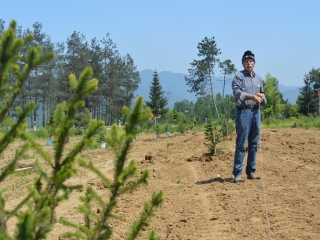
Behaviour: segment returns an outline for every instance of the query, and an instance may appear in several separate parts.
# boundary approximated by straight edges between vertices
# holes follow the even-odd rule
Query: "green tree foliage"
[[[83,111],[76,113],[74,117],[74,126],[78,128],[87,128],[89,124],[91,119],[90,112],[88,108],[84,108]]]
[[[168,119],[173,123],[177,123],[178,116],[177,113],[176,109],[171,110],[173,111],[169,111],[169,115],[170,114]]]
[[[183,100],[179,102],[175,102],[174,107],[174,109],[178,112],[182,112],[184,113],[187,109],[188,111],[188,115],[192,117],[193,117],[194,113],[195,104],[191,101],[189,101],[185,99],[186,100]]]
[[[0,35],[1,35],[4,29],[4,27],[5,21],[1,19],[0,20]]]
[[[29,96],[29,100],[31,99],[35,101],[36,107],[33,111],[31,122],[41,122],[43,127],[46,124],[45,107],[48,101],[47,96],[49,96],[53,89],[49,87],[53,84],[51,82],[53,79],[53,61],[49,61],[42,64],[41,67],[35,68],[31,73],[26,82],[27,90],[28,88],[27,95]],[[54,51],[54,45],[47,34],[42,32],[42,24],[38,22],[32,25],[33,30],[27,29],[24,33],[24,35],[32,34],[34,36],[32,41],[30,42],[30,46],[37,46],[41,45],[43,49],[43,54]],[[40,105],[42,108],[41,110],[42,114],[41,119],[42,120],[38,121],[38,113],[40,109]]]
[[[206,122],[205,121],[205,119],[213,119],[213,105],[212,100],[210,95],[208,95],[199,97],[198,98],[195,104],[195,111],[194,109],[195,114],[198,118],[197,120],[202,123]]]
[[[69,102],[72,97],[72,90],[68,83],[68,76],[71,72],[78,78],[82,71],[88,65],[90,61],[89,56],[89,48],[88,44],[84,35],[78,32],[74,31],[71,35],[67,40],[66,45],[66,52],[64,66],[64,75],[60,82],[59,87],[59,102],[64,101]]]
[[[177,121],[173,122],[184,126],[185,130],[194,126],[194,119],[197,119],[197,116],[195,114],[195,103],[191,101],[185,100],[181,100],[183,101],[177,102],[174,105],[174,112],[172,112],[176,114],[176,120]]]
[[[215,105],[214,91],[212,79],[212,75],[214,75],[214,68],[216,63],[219,62],[218,55],[221,54],[220,49],[217,48],[216,43],[214,37],[210,38],[205,37],[201,42],[199,42],[197,47],[199,51],[197,55],[202,59],[198,60],[194,60],[190,63],[191,67],[188,71],[191,77],[185,77],[186,82],[192,89],[188,92],[193,92],[197,95],[205,95],[208,83],[211,91],[212,101],[215,107],[216,113],[219,119],[219,113],[216,104]]]
[[[112,122],[116,118],[120,118],[122,113],[121,106],[125,105],[130,106],[132,103],[132,99],[140,81],[140,77],[136,67],[133,60],[129,54],[122,58],[117,52],[113,53],[115,54],[108,58],[108,64],[103,66],[104,75],[103,90],[105,103],[105,115],[110,119],[106,122]],[[110,53],[112,50],[113,46],[106,45],[111,49],[106,50]],[[105,44],[109,43],[110,44],[113,42],[109,39]]]
[[[209,119],[209,118],[213,119],[218,117],[217,116],[213,110],[214,108],[210,95],[205,95],[207,96],[202,96],[197,98],[194,109],[194,114],[197,119],[197,123],[198,122],[204,123],[206,118]],[[219,111],[223,112],[225,107],[226,112],[226,118],[235,119],[236,113],[235,107],[234,104],[234,97],[233,95],[229,95],[227,94],[223,100],[221,93],[218,93],[215,98],[216,105]]]
[[[223,107],[223,111],[225,114],[226,116],[227,112],[224,101],[225,97],[225,87],[227,79],[230,75],[235,74],[237,70],[234,65],[231,61],[231,60],[228,59],[223,62],[220,62],[219,64],[219,68],[220,68],[223,75],[223,90],[222,95]]]
[[[127,106],[131,106],[132,104],[132,99],[134,98],[134,94],[135,90],[137,90],[141,81],[139,74],[132,58],[128,53],[126,56],[122,58],[122,60],[124,64],[124,66],[122,70],[123,75],[122,80],[123,78],[122,90],[123,88],[122,94],[122,98],[123,104]]]
[[[317,103],[316,104],[318,107],[318,111],[316,111],[319,116],[320,116],[320,100],[318,95],[320,92],[320,68],[316,69],[313,68],[311,71],[311,74],[314,82],[313,86],[315,98],[314,98]],[[315,112],[314,113],[315,115]]]
[[[289,103],[286,101],[284,105],[284,106],[282,114],[284,118],[297,117],[299,116],[299,114],[296,109],[296,105],[293,105]]]
[[[25,57],[25,64],[21,69],[19,65],[23,57],[18,53],[32,41],[33,35],[27,35],[22,38],[16,38],[16,22],[12,21],[8,30],[3,32],[0,41],[0,94],[4,103],[0,105],[0,124],[5,120],[10,129],[0,135],[0,153],[1,155],[16,138],[20,138],[22,144],[17,149],[14,157],[0,173],[0,180],[1,184],[14,170],[15,164],[21,159],[27,151],[32,151],[40,157],[35,160],[35,171],[34,182],[28,188],[28,193],[12,208],[7,208],[5,198],[0,194],[0,239],[25,240],[46,239],[57,221],[55,213],[56,207],[63,201],[68,199],[73,190],[82,188],[82,185],[70,185],[67,181],[78,171],[75,166],[77,162],[82,166],[96,173],[110,191],[109,199],[104,199],[89,186],[86,190],[85,196],[81,197],[82,205],[78,206],[79,211],[84,214],[85,226],[60,219],[62,223],[73,227],[79,231],[72,233],[67,233],[68,236],[74,236],[78,239],[108,239],[112,234],[112,228],[109,223],[111,218],[119,218],[113,211],[117,204],[117,198],[123,194],[132,191],[142,184],[147,183],[148,171],[144,171],[140,177],[133,178],[138,171],[136,163],[132,161],[127,164],[127,155],[136,132],[136,126],[139,122],[151,118],[151,109],[143,107],[143,97],[138,98],[132,110],[124,106],[123,110],[128,120],[123,131],[114,125],[111,130],[111,135],[107,138],[108,144],[113,149],[115,156],[114,178],[110,180],[90,162],[83,159],[78,155],[86,145],[93,141],[96,133],[104,126],[103,121],[91,120],[84,135],[70,151],[65,149],[65,140],[75,122],[76,113],[85,106],[85,98],[98,90],[98,80],[94,78],[92,68],[88,67],[81,72],[78,78],[73,73],[69,75],[69,84],[72,91],[70,103],[64,102],[57,105],[51,117],[51,126],[55,133],[54,154],[50,155],[32,138],[26,130],[27,126],[26,119],[36,106],[34,101],[26,102],[25,107],[15,107],[15,119],[8,117],[8,112],[18,98],[31,72],[53,59],[55,55],[51,52],[43,53],[41,46],[30,46]],[[133,239],[138,235],[141,228],[147,225],[154,213],[155,208],[164,202],[163,191],[153,193],[151,201],[146,202],[139,219],[133,222],[126,239]],[[8,223],[16,222],[13,235],[9,234]],[[99,215],[94,209],[98,203],[102,210]],[[150,239],[157,239],[156,233],[150,232]],[[8,84],[10,77],[14,79],[14,84]]]
[[[313,114],[317,114],[318,110],[318,99],[317,95],[318,91],[317,89],[320,89],[320,69],[314,69],[313,67],[313,69],[309,71],[309,73],[304,76],[304,85],[300,90],[300,95],[299,95],[296,103],[298,107],[298,112],[302,114],[307,116],[311,113]]]
[[[236,119],[236,110],[235,106],[234,102],[235,104],[235,99],[233,95],[234,94],[227,94],[224,99],[224,103],[227,114],[226,113],[226,118],[231,119]]]
[[[267,73],[266,78],[264,82],[264,89],[268,104],[264,109],[265,117],[276,117],[280,115],[278,114],[282,114],[284,107],[282,96],[282,95],[278,88],[279,81],[269,73]]]
[[[91,66],[94,72],[94,77],[99,78],[99,88],[96,93],[85,97],[85,103],[90,112],[92,117],[96,119],[102,119],[109,125],[119,119],[123,116],[122,109],[122,105],[132,106],[132,102],[140,80],[139,74],[132,58],[129,54],[122,56],[117,51],[116,46],[108,34],[101,40],[94,38],[88,41],[84,35],[79,32],[73,32],[64,43],[53,43],[49,35],[43,32],[41,23],[37,22],[31,28],[23,29],[22,26],[18,27],[16,33],[18,37],[24,37],[29,34],[33,34],[34,38],[19,49],[19,54],[26,57],[28,48],[31,46],[43,45],[42,55],[50,51],[55,53],[56,58],[44,63],[39,67],[32,70],[25,83],[25,88],[21,89],[21,93],[8,113],[9,116],[14,116],[16,106],[25,106],[27,102],[31,99],[35,102],[36,106],[28,117],[27,121],[30,127],[35,120],[38,125],[45,126],[53,112],[57,103],[64,101],[70,102],[73,92],[69,85],[69,81],[68,77],[70,73],[74,73],[78,79],[82,71],[87,65]],[[10,72],[7,84],[13,84],[15,78]],[[18,63],[21,68],[26,64],[25,57],[22,57]],[[4,27],[4,21],[0,18],[0,30],[3,31]]]
[[[164,97],[165,92],[162,88],[158,75],[157,71],[154,71],[153,78],[150,88],[149,97],[150,101],[146,101],[146,105],[151,108],[152,114],[153,112],[154,117],[158,117],[160,114],[163,118],[168,110],[166,106],[168,102],[165,96]]]
[[[94,73],[94,77],[99,78],[97,79],[103,79],[103,65],[101,64],[103,59],[102,51],[103,51],[102,47],[100,46],[99,41],[95,38],[94,37],[91,41],[89,48],[89,52],[88,61],[90,67],[92,67]],[[92,118],[97,119],[99,119],[101,115],[101,108],[103,100],[102,95],[103,97],[103,94],[101,86],[101,80],[99,82],[99,87],[96,93],[96,94],[88,96],[86,100],[86,104],[91,111],[92,115]]]

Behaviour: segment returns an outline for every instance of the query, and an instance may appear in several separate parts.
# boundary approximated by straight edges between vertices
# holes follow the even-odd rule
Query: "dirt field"
[[[140,188],[135,192],[120,199],[117,214],[125,216],[132,221],[139,216],[144,200],[150,199],[152,192],[156,190],[164,190],[166,197],[166,203],[158,210],[152,221],[150,228],[154,228],[163,239],[188,239],[192,240],[207,239],[320,239],[320,151],[319,147],[320,137],[320,131],[316,129],[287,128],[262,130],[257,162],[257,174],[263,178],[259,180],[247,180],[243,183],[232,183],[232,170],[235,135],[231,135],[229,139],[218,145],[224,152],[211,158],[204,155],[207,151],[204,141],[204,134],[200,132],[191,132],[183,134],[161,135],[161,139],[156,139],[155,135],[145,134],[139,135],[132,148],[130,159],[134,159],[138,162],[140,170],[147,168],[150,172],[149,186]],[[8,199],[7,206],[11,208],[26,191],[24,186],[32,182],[33,174],[25,176],[9,178],[5,185],[2,184],[0,188]],[[112,162],[113,157],[110,149],[85,150],[81,156],[93,159],[96,165],[105,172],[108,177],[112,175]],[[58,217],[62,216],[77,222],[84,222],[81,216],[76,212],[76,207],[79,203],[79,196],[85,192],[74,192],[69,200],[60,205],[57,212]],[[100,183],[97,177],[89,171],[80,170],[78,176],[72,179],[71,183],[81,183],[85,186],[89,184],[94,186],[101,195],[108,193]],[[130,223],[121,223],[114,220],[114,234],[112,239],[123,239]],[[61,233],[67,231],[67,227],[57,224],[48,238],[58,240]],[[143,231],[139,239],[147,239],[148,229]],[[13,151],[9,149],[2,158],[8,158]],[[24,163],[28,164],[34,159],[31,155]],[[145,160],[145,155],[152,155],[152,160]],[[48,146],[43,146],[51,151],[52,147]],[[71,144],[76,139],[71,139]]]

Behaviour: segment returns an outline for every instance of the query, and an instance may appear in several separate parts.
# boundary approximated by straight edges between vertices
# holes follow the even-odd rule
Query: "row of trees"
[[[208,96],[210,95],[212,99],[212,105],[207,102],[205,106],[210,107],[210,113],[216,112],[212,117],[221,118],[219,113],[223,112],[225,117],[234,117],[234,110],[233,112],[229,110],[230,104],[226,109],[225,100],[230,100],[234,101],[233,96],[227,96],[225,99],[224,92],[226,84],[226,79],[235,73],[237,70],[229,59],[222,62],[218,57],[221,52],[216,43],[214,37],[210,38],[205,37],[201,42],[199,42],[197,47],[199,51],[198,54],[199,59],[190,63],[191,67],[189,70],[190,77],[185,77],[186,83],[191,87],[190,92],[193,92],[200,97],[195,105],[200,104],[205,100],[208,100]],[[296,105],[291,105],[288,100],[284,99],[282,94],[279,90],[279,81],[269,73],[265,76],[264,85],[265,92],[268,104],[263,111],[263,117],[267,118],[272,117],[277,117],[281,116],[286,117],[295,117],[300,115],[319,114],[320,116],[320,108],[318,99],[320,90],[320,69],[312,69],[304,78],[304,85],[300,90],[300,94],[296,103]],[[215,97],[212,78],[216,64],[219,67],[224,77],[223,82],[223,89],[222,96],[219,92]],[[200,119],[204,116],[197,115]],[[212,114],[206,113],[207,116]]]
[[[73,92],[68,83],[68,75],[73,72],[78,78],[82,70],[88,65],[93,69],[94,77],[99,78],[99,90],[92,96],[85,98],[86,106],[91,113],[92,118],[101,119],[108,124],[116,122],[122,114],[122,105],[131,106],[134,97],[134,93],[138,87],[140,80],[139,74],[132,58],[129,54],[121,56],[118,51],[115,44],[108,34],[100,40],[94,38],[88,42],[83,34],[74,31],[65,43],[53,43],[49,35],[43,32],[41,23],[37,22],[32,25],[32,29],[23,29],[21,26],[17,28],[17,37],[22,38],[30,34],[34,36],[33,40],[23,47],[19,53],[24,57],[18,62],[21,68],[25,65],[26,61],[27,49],[31,46],[42,46],[44,55],[48,52],[54,52],[56,56],[55,59],[42,65],[43,66],[34,69],[26,81],[24,90],[15,105],[24,107],[26,103],[33,99],[37,106],[30,117],[30,122],[35,122],[39,125],[44,126],[48,121],[52,115],[56,104],[63,101],[69,102],[72,96]],[[0,19],[0,35],[4,29],[5,22]],[[8,115],[14,116],[14,105]],[[8,83],[9,85],[13,83],[13,78],[11,74]],[[84,108],[78,112],[84,111]]]
[[[186,99],[175,103],[173,109],[169,109],[167,106],[168,102],[165,96],[165,92],[162,87],[157,71],[154,71],[153,77],[150,88],[149,97],[150,101],[146,101],[146,105],[151,108],[154,118],[154,122],[157,122],[158,118],[162,123],[167,122],[178,124],[179,122],[188,123],[193,123],[195,119],[199,123],[204,123],[206,119],[210,119],[217,118],[217,112],[213,109],[217,109],[218,112],[222,112],[234,119],[236,112],[234,106],[234,95],[228,95],[224,96],[220,93],[216,94],[214,104],[212,100],[212,95],[208,94],[204,94],[198,97],[197,101],[195,103]]]
[[[279,83],[278,79],[273,76],[269,73],[266,76],[264,82],[264,87],[268,104],[263,110],[264,116],[266,118],[273,117],[277,117],[281,116],[286,118],[293,117],[297,117],[301,115],[309,116],[310,114],[314,115],[320,115],[319,111],[319,107],[318,92],[320,89],[320,69],[313,69],[308,72],[310,73],[305,74],[304,79],[304,86],[300,88],[300,93],[297,100],[295,105],[289,104],[288,100],[284,99],[282,94],[279,90]]]
[[[266,74],[264,81],[264,88],[266,97],[268,102],[268,106],[263,106],[262,114],[264,119],[268,118],[283,117],[285,118],[296,117],[303,115],[307,116],[311,114],[315,115],[319,114],[319,103],[318,92],[320,92],[320,69],[312,69],[304,78],[304,85],[300,90],[300,94],[297,99],[296,104],[292,105],[283,96],[279,89],[279,80],[269,73]],[[227,118],[235,119],[236,115],[234,104],[234,95],[224,95],[219,93],[215,95],[213,103],[211,94],[201,94],[195,102],[184,100],[175,103],[172,110],[161,107],[165,111],[157,112],[165,117],[165,121],[175,123],[179,121],[192,123],[196,118],[196,122],[201,123],[205,123],[207,119],[213,119],[218,118],[217,112],[223,113]],[[159,99],[164,98],[164,91],[158,91],[159,95],[155,89],[162,89],[157,85],[161,85],[158,77],[156,83],[157,87],[150,91],[150,98],[153,98],[156,103],[156,99]],[[157,95],[157,98],[152,97]],[[152,105],[149,106],[153,109]]]
[[[195,103],[184,100],[180,102],[175,102],[173,111],[166,108],[167,102],[158,77],[157,71],[154,72],[153,79],[150,89],[149,102],[146,102],[151,109],[155,117],[160,116],[168,121],[177,122],[176,119],[178,118],[184,121],[190,120],[203,122],[207,119],[216,117],[220,118],[221,111],[227,118],[235,115],[234,106],[234,96],[224,95],[227,80],[230,75],[234,74],[237,70],[232,62],[228,59],[222,62],[218,59],[218,55],[222,53],[220,51],[217,47],[214,37],[210,39],[206,37],[198,45],[198,47],[200,60],[194,60],[191,64],[191,69],[188,70],[190,75],[189,77],[185,77],[186,82],[191,88],[190,92],[194,92],[199,97]],[[223,92],[214,95],[213,80],[212,78],[216,64],[217,64],[223,75]]]
[[[72,72],[78,77],[82,70],[89,65],[93,68],[94,76],[99,79],[99,89],[95,95],[86,98],[86,109],[79,110],[80,117],[90,112],[92,118],[104,120],[107,125],[118,121],[122,114],[121,110],[123,105],[131,106],[134,95],[140,82],[140,77],[133,60],[129,54],[121,56],[118,51],[115,44],[108,33],[101,41],[93,38],[89,43],[83,34],[74,31],[65,43],[53,43],[48,35],[42,31],[42,24],[37,22],[31,28],[23,29],[21,25],[17,30],[17,37],[22,37],[33,33],[34,39],[19,52],[23,57],[19,63],[21,68],[25,63],[27,50],[31,45],[42,46],[44,54],[51,51],[57,55],[55,59],[32,71],[26,82],[26,86],[16,104],[23,107],[28,101],[33,100],[37,105],[30,117],[30,122],[44,126],[49,120],[53,113],[56,103],[64,101],[70,101],[73,93],[69,86],[67,76]],[[235,117],[233,96],[224,94],[227,81],[237,70],[231,60],[220,61],[218,57],[221,52],[217,47],[214,37],[210,38],[205,37],[197,46],[199,60],[192,60],[189,76],[185,78],[186,84],[190,86],[190,91],[199,96],[195,104],[186,100],[176,103],[174,109],[170,111],[167,107],[168,101],[161,86],[157,71],[155,71],[151,84],[149,99],[146,103],[152,110],[155,117],[166,117],[178,113],[183,114],[185,109],[189,109],[188,119],[196,118],[198,122],[204,122],[206,118],[220,118],[221,113],[226,117],[231,118]],[[318,106],[317,97],[317,92],[320,87],[320,69],[312,69],[304,78],[305,85],[302,89],[296,105],[291,105],[284,99],[278,87],[279,81],[270,74],[266,74],[264,86],[268,103],[263,112],[265,118],[279,116],[289,117],[301,114],[305,115],[317,113]],[[220,69],[223,76],[223,92],[215,94],[212,77],[216,66]],[[5,22],[0,19],[0,35],[4,29]],[[9,110],[9,115],[14,116],[14,106]],[[12,75],[7,83],[12,84]]]

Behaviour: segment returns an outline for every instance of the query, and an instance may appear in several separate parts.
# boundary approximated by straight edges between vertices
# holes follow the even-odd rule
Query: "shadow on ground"
[[[197,185],[209,184],[214,182],[218,182],[222,183],[227,182],[232,182],[233,184],[233,178],[226,178],[216,177],[218,178],[208,179],[210,180],[197,181],[196,184]]]

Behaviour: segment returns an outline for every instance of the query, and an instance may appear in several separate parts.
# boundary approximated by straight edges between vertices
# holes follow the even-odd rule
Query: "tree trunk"
[[[45,120],[45,100],[43,100],[42,103],[42,120],[43,124],[42,122],[44,128],[46,123]]]
[[[224,75],[223,89],[222,98],[222,103],[225,116],[226,114],[225,104],[224,97],[225,87],[225,83],[226,79],[225,81],[226,75],[225,73]]]
[[[212,100],[218,117],[218,119],[220,119],[218,110],[215,102],[214,97],[213,87],[211,73],[210,74],[210,83],[212,96]]]
[[[37,122],[37,107],[38,109],[37,104],[37,99],[38,101],[37,96],[36,94],[35,98],[35,102],[36,106],[33,112],[33,113],[34,122]]]

